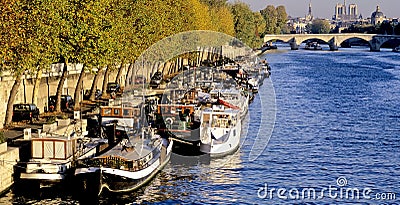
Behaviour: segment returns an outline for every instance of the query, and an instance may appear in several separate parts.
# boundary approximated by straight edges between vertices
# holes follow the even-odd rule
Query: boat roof
[[[240,94],[240,90],[234,88],[231,88],[227,89],[214,89],[209,92],[211,94],[215,94],[217,93],[226,94],[224,95],[229,94]]]
[[[159,104],[156,106],[163,107],[172,107],[183,108],[190,107],[194,107],[197,105],[191,104],[186,105],[184,104]]]
[[[147,155],[151,153],[154,148],[148,146],[148,143],[150,143],[150,140],[143,140],[137,137],[138,138],[130,138],[130,142],[128,142],[127,146],[131,147],[128,149],[125,148],[119,144],[114,147],[110,150],[96,158],[101,158],[107,156],[121,157],[127,160],[136,160],[142,158]]]
[[[227,108],[224,107],[226,106],[218,106],[218,108],[215,104],[213,107],[214,108],[206,108],[203,110],[203,114],[222,114],[237,115],[240,111],[235,109]]]

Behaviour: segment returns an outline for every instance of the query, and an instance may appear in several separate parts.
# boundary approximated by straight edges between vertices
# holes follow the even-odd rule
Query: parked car
[[[108,82],[107,87],[106,93],[110,93],[109,94],[113,93],[117,93],[121,92],[121,88],[119,84],[117,83],[109,83]]]
[[[100,89],[96,89],[95,94],[95,99],[97,99],[95,100],[100,99],[101,95],[102,95],[102,91]],[[85,92],[83,98],[85,100],[89,100],[90,96],[90,90],[85,90]]]
[[[72,109],[74,105],[74,101],[72,97],[69,95],[61,95],[61,110],[67,110]],[[56,96],[50,96],[48,100],[49,111],[53,111],[55,110],[56,102]]]
[[[17,122],[25,120],[29,120],[32,123],[34,119],[38,120],[39,118],[39,114],[40,114],[39,110],[35,104],[14,104],[13,107],[13,112],[12,121]]]
[[[161,72],[157,71],[152,77],[149,84],[152,89],[153,87],[153,89],[158,87],[161,84],[162,78],[163,77]]]

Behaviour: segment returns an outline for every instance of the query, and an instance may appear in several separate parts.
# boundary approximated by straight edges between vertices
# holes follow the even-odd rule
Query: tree
[[[236,38],[243,42],[247,45],[251,47],[255,47],[259,46],[257,41],[255,41],[255,35],[256,37],[255,30],[256,27],[255,22],[255,18],[253,13],[247,4],[246,4],[239,2],[235,2],[231,7],[231,11],[234,17],[234,22]]]
[[[315,34],[326,34],[330,32],[330,24],[328,20],[318,19],[314,19],[311,26],[311,32]]]
[[[394,29],[395,35],[400,35],[400,24],[397,24]]]
[[[0,36],[0,57],[1,71],[10,70],[15,78],[13,86],[10,92],[9,99],[7,105],[6,116],[4,125],[7,126],[11,124],[12,118],[13,105],[17,91],[21,83],[22,77],[24,71],[23,67],[19,67],[18,64],[22,59],[17,55],[20,52],[16,52],[22,47],[19,45],[23,44],[23,35],[22,35],[24,31],[22,26],[23,22],[24,13],[19,9],[16,1],[8,0],[1,0],[0,3],[1,3],[0,8],[1,9],[0,16],[1,35]]]
[[[62,74],[57,88],[56,99],[56,111],[61,111],[61,96],[64,83],[66,78],[67,68],[70,63],[79,63],[84,64],[76,86],[74,95],[75,101],[75,110],[79,105],[83,78],[86,70],[90,70],[95,66],[107,64],[112,55],[113,49],[112,37],[110,37],[109,33],[112,15],[111,17],[113,7],[112,0],[83,0],[79,1],[75,0],[54,0],[52,5],[54,9],[59,15],[55,23],[57,28],[59,41],[59,49],[58,53],[60,62],[64,64]]]
[[[37,105],[38,103],[37,99],[43,71],[47,71],[50,67],[49,65],[56,61],[57,53],[58,49],[57,44],[58,46],[57,32],[54,28],[54,18],[56,18],[58,14],[56,14],[49,0],[35,1],[28,0],[23,2],[28,6],[30,12],[26,14],[30,16],[30,21],[29,21],[33,31],[31,34],[34,35],[34,40],[29,45],[33,47],[32,50],[35,54],[33,55],[35,59],[36,64],[32,65],[30,72],[31,76],[35,76],[34,85],[32,93],[32,103]]]
[[[265,36],[262,34],[264,33],[266,24],[264,19],[260,12],[254,12],[254,17],[255,29],[255,33],[257,37],[261,37]]]
[[[289,33],[289,30],[286,23],[287,23],[287,20],[288,16],[286,12],[285,6],[281,6],[283,5],[276,7],[277,17],[277,30],[275,32],[276,34],[285,33]]]
[[[265,26],[265,30],[264,34],[275,34],[277,30],[278,20],[278,13],[274,6],[272,5],[268,5],[266,8],[260,11],[261,15],[264,17],[266,25]]]
[[[219,7],[211,7],[210,10],[211,24],[215,26],[213,30],[227,34],[233,36],[235,35],[235,32],[233,20],[233,16],[228,7],[226,6],[223,6]]]
[[[200,2],[206,5],[210,8],[212,8],[225,7],[227,3],[227,0],[200,0]]]
[[[10,70],[15,79],[12,89],[11,89],[6,112],[5,126],[11,125],[12,117],[12,110],[16,95],[22,80],[26,72],[35,73],[37,68],[52,62],[54,55],[54,50],[53,44],[55,43],[51,29],[51,20],[55,14],[51,9],[51,1],[44,0],[42,1],[32,1],[26,0],[12,1],[4,0],[0,2],[1,6],[0,19],[2,28],[0,56],[1,64],[1,68]]]
[[[393,25],[389,22],[387,21],[385,21],[381,23],[378,28],[377,31],[378,34],[391,35],[393,34],[394,28],[393,30]]]

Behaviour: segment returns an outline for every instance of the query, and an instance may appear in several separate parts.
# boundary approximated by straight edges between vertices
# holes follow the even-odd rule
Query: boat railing
[[[117,169],[128,171],[136,171],[144,169],[148,167],[152,164],[154,160],[151,159],[157,158],[161,153],[160,148],[162,145],[161,141],[157,141],[159,142],[155,145],[153,150],[146,155],[134,160],[130,160],[119,156],[108,155],[108,156],[97,157],[86,161],[84,164],[87,166],[101,167]]]

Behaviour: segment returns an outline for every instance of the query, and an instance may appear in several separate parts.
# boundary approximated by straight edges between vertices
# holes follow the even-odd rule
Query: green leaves
[[[123,61],[132,62],[149,47],[158,41],[166,37],[180,32],[192,30],[212,30],[234,35],[238,31],[242,32],[245,27],[234,29],[234,17],[228,5],[226,0],[185,0],[181,1],[171,0],[138,0],[134,1],[128,0],[0,0],[0,27],[1,31],[0,42],[0,56],[2,64],[7,63],[15,73],[20,73],[26,69],[34,71],[39,66],[47,66],[54,62],[67,61],[73,63],[84,63],[86,68],[101,67],[105,65],[118,63]],[[245,35],[251,36],[250,33],[255,33],[253,24]],[[253,18],[249,13],[242,18]]]
[[[264,34],[278,34],[285,33],[289,32],[287,27],[286,24],[288,16],[286,12],[286,10],[284,6],[279,6],[275,8],[273,5],[268,5],[266,8],[260,11],[261,14],[265,20],[265,29]]]
[[[330,24],[328,20],[320,19],[315,19],[312,24],[311,27],[311,32],[315,34],[326,34],[330,32]]]
[[[248,46],[254,48],[254,47],[258,47],[261,43],[261,39],[256,35],[257,24],[255,14],[253,13],[248,5],[240,2],[235,2],[231,7],[231,11],[233,15],[236,37],[237,38]]]

